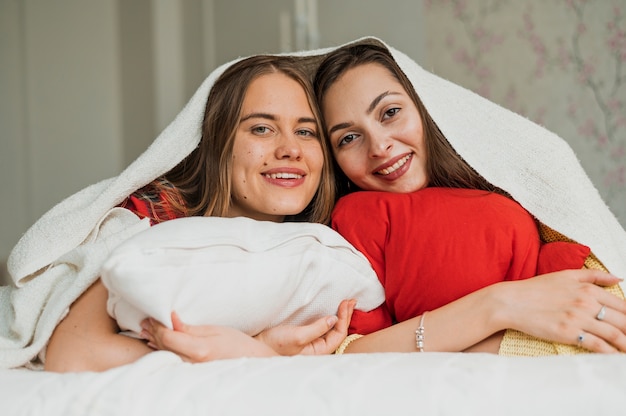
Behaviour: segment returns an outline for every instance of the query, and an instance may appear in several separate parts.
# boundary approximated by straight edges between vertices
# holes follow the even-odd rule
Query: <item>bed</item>
[[[200,364],[187,364],[169,352],[156,352],[133,364],[100,373],[80,373],[60,374],[18,369],[0,371],[0,401],[3,415],[162,415],[166,414],[195,415],[369,415],[392,414],[463,415],[484,414],[531,415],[623,415],[625,410],[623,388],[626,383],[626,357],[619,355],[589,355],[518,358],[481,354],[445,353],[386,353],[333,356],[305,356],[226,360]]]
[[[529,358],[457,353],[382,353],[235,359],[189,365],[170,352],[154,352],[131,364],[99,373],[90,372],[61,374],[26,369],[22,367],[44,350],[51,333],[72,302],[95,281],[110,250],[149,226],[117,204],[133,191],[155,179],[156,172],[167,172],[197,146],[204,105],[211,85],[228,64],[223,65],[209,76],[187,105],[146,152],[118,176],[93,185],[68,198],[48,212],[27,232],[13,251],[9,266],[16,289],[0,286],[0,411],[2,415],[159,415],[163,414],[270,415],[364,415],[395,414],[458,415],[487,414],[526,415],[625,415],[626,357],[622,355],[579,354]],[[399,51],[392,50],[395,58],[406,69],[413,85],[419,85],[422,98],[448,138],[457,138],[453,146],[486,178],[509,192],[542,222],[576,241],[588,245],[608,269],[620,276],[626,276],[626,235],[592,185],[570,148],[559,138],[527,120],[427,72]],[[462,114],[481,109],[483,121],[467,123]],[[325,54],[331,49],[301,53],[304,58]]]

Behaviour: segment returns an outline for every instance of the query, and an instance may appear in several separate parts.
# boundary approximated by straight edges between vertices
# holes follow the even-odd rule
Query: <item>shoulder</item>
[[[177,189],[170,183],[164,180],[158,179],[139,189],[134,192],[122,202],[119,206],[130,210],[141,218],[150,218],[151,225],[177,218],[184,217],[184,213],[176,209],[172,205],[172,201],[175,200],[180,203],[182,199]]]

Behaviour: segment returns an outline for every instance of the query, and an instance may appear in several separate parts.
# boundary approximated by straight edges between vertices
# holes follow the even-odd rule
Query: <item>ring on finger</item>
[[[596,319],[600,321],[604,320],[606,312],[606,307],[607,306],[603,305],[597,315],[596,314]]]
[[[578,347],[582,347],[582,343],[583,343],[585,338],[585,334],[586,333],[582,332],[578,335],[577,340],[577,345]]]

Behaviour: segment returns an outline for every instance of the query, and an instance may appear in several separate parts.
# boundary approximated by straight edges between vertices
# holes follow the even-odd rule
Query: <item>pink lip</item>
[[[279,168],[281,167],[268,170],[261,173],[262,176],[265,181],[273,185],[290,188],[299,186],[304,183],[306,176],[307,176],[306,172],[297,168],[287,167]],[[300,177],[293,178],[295,177],[278,178],[280,177],[273,178],[267,175],[280,174],[286,174],[297,175]]]
[[[393,181],[402,176],[407,172],[410,167],[412,160],[413,153],[409,152],[401,155],[397,156],[383,164],[375,168],[372,172],[372,174],[379,178],[389,181]],[[406,157],[408,155],[412,156],[407,160],[405,164],[393,172],[387,175],[382,175],[377,172],[383,169],[387,169],[394,165],[398,161]]]

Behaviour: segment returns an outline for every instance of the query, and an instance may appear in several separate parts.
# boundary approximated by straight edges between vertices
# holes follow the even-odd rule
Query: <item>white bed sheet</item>
[[[311,357],[303,356],[262,359],[239,359],[192,365],[167,352],[158,352],[145,357],[136,363],[101,373],[58,374],[17,369],[0,371],[0,414],[5,415],[82,415],[394,415],[399,414],[432,415],[626,415],[626,355],[588,355],[533,358],[515,358],[481,354],[425,353],[402,354],[398,353]]]

